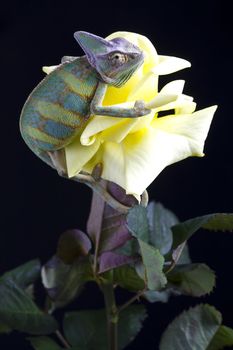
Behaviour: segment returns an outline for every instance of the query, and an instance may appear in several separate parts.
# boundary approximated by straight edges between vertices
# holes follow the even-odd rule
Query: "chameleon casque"
[[[102,115],[125,118],[133,118],[143,116],[151,112],[146,108],[143,101],[136,101],[133,108],[121,108],[114,106],[101,106],[108,85],[119,87],[126,83],[143,62],[144,58],[143,53],[139,48],[123,38],[116,38],[109,41],[87,32],[79,31],[74,33],[74,37],[85,52],[85,56],[79,57],[71,57],[67,56],[63,57],[62,62],[59,66],[42,80],[29,96],[23,108],[20,118],[20,131],[25,142],[34,153],[49,165],[56,169],[61,176],[67,173],[64,152],[64,147],[69,144],[87,121],[91,115]]]

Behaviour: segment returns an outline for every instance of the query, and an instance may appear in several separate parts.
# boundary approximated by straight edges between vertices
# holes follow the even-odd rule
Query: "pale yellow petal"
[[[97,134],[101,141],[109,141],[120,142],[126,137],[128,133],[133,132],[141,128],[147,127],[154,116],[153,110],[150,114],[144,117],[132,118],[120,118],[104,116],[94,116],[87,125],[81,135],[80,140],[82,145],[91,145],[95,140]],[[116,107],[133,108],[135,102],[126,102],[118,105],[113,105]]]
[[[175,80],[166,84],[160,91],[160,93],[165,94],[182,94],[185,82],[184,80]]]
[[[115,143],[111,142],[107,142],[102,145],[103,149],[102,159],[103,163],[103,168],[102,177],[107,180],[114,182],[123,188],[125,188],[125,164],[124,151],[122,145],[122,144]]]
[[[105,106],[123,103],[127,100],[130,93],[135,86],[138,85],[143,77],[143,71],[141,66],[133,75],[123,86],[119,88],[112,86],[108,86],[103,102],[104,107]]]
[[[169,74],[189,67],[192,65],[187,60],[176,57],[170,56],[163,56],[159,55],[159,63],[153,69],[154,74],[163,75]]]
[[[90,120],[83,131],[80,138],[81,142],[81,144],[86,145],[92,144],[93,142],[93,137],[98,134],[107,129],[110,129],[119,124],[120,126],[122,123],[122,121],[131,120],[133,119],[105,116],[99,116],[99,115],[91,118]],[[132,102],[126,102],[118,105],[114,105],[114,107],[123,108],[133,108],[134,103]]]
[[[156,109],[161,110],[165,108],[165,109],[169,109],[170,108],[170,104],[176,101],[178,97],[178,95],[176,94],[167,94],[159,93],[157,96],[148,102],[146,103],[146,107],[150,109]]]
[[[143,193],[143,192],[154,179],[158,174],[156,163],[161,163],[162,158],[158,149],[156,149],[157,141],[158,143],[157,136],[158,132],[152,128],[148,128],[135,133],[130,135],[125,139],[123,144],[124,148],[125,162],[125,176],[126,180],[125,189],[128,194],[139,195]]]
[[[217,106],[212,106],[193,113],[193,114],[170,116],[154,119],[151,124],[151,125],[155,130],[159,130],[171,136],[175,140],[177,135],[183,142],[183,151],[178,151],[176,145],[171,145],[174,149],[174,162],[184,158],[185,153],[187,157],[193,155],[200,156],[204,156],[203,151],[204,143],[208,133],[213,116],[216,110]]]
[[[97,138],[93,144],[89,146],[85,146],[81,145],[79,138],[78,136],[76,139],[67,146],[65,148],[65,153],[67,166],[68,176],[72,177],[76,175],[81,171],[83,167],[94,155],[97,151],[100,145],[100,141]]]
[[[135,123],[130,131],[130,133],[134,133],[142,129],[149,127],[149,126],[155,115],[155,114],[154,110],[151,110],[151,113],[145,116],[137,118],[137,123]]]
[[[144,75],[144,76],[140,81],[140,83],[136,84],[129,94],[128,99],[128,101],[145,100],[143,101],[147,102],[154,98],[154,97],[157,93],[158,89],[158,77],[151,71]]]
[[[177,115],[182,114],[190,114],[194,112],[196,108],[196,103],[190,100],[186,100],[184,99],[180,104],[178,99],[177,103],[178,104],[174,107]]]
[[[87,145],[92,143],[93,137],[99,133],[104,130],[112,127],[121,122],[120,118],[111,117],[107,116],[94,116],[89,122],[85,128],[80,138],[81,144],[83,145]]]
[[[52,66],[44,66],[42,67],[42,71],[46,73],[47,74],[49,74],[56,69],[58,69],[56,68],[60,66],[59,65],[56,65]]]
[[[191,156],[203,156],[203,150],[204,144],[216,107],[216,105],[197,112],[192,115],[174,117],[166,117],[157,119],[152,123],[153,127],[142,130],[138,133],[130,135],[123,141],[125,158],[126,190],[128,194],[141,194],[166,166]]]
[[[175,114],[188,114],[193,113],[196,107],[196,103],[193,102],[193,98],[189,96],[182,94],[177,96],[177,97],[178,98],[173,101],[166,103],[160,105],[159,107],[155,108],[155,112],[170,110],[174,109],[175,110]]]
[[[155,98],[148,102],[146,105],[147,108],[155,108],[156,112],[160,110],[164,110],[176,108],[176,106],[180,106],[183,102],[183,100],[190,99],[192,100],[192,98],[189,98],[182,94],[183,89],[185,81],[183,80],[175,80],[165,85],[161,90],[158,95],[155,96]]]
[[[125,119],[120,119],[120,122],[114,126],[105,130],[101,132],[100,136],[101,142],[105,142],[107,141],[119,143],[122,142],[125,137],[130,133],[134,126],[138,124],[139,120],[138,119],[140,118],[134,118],[128,119],[130,118],[123,118]]]

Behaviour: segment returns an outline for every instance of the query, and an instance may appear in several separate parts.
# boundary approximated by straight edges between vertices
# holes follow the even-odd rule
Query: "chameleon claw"
[[[47,153],[49,156],[51,160],[52,165],[57,171],[60,176],[63,177],[67,176],[66,162],[65,159],[64,150],[62,149],[50,152],[52,151],[47,151]]]
[[[137,100],[135,103],[133,108],[136,113],[138,117],[146,115],[150,113],[151,111],[150,109],[146,108],[145,102],[142,100]]]
[[[97,182],[101,180],[101,176],[103,171],[103,165],[100,161],[100,163],[97,163],[93,169],[91,175],[94,179]]]

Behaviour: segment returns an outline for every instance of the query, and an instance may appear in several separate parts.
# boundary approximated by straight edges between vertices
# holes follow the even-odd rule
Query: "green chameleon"
[[[119,87],[125,84],[144,61],[144,54],[139,48],[123,38],[116,38],[109,41],[95,35],[82,31],[78,31],[73,35],[85,52],[85,56],[79,57],[64,56],[60,65],[42,80],[29,96],[23,108],[20,118],[20,131],[25,142],[35,154],[49,165],[57,170],[61,176],[67,177],[67,170],[64,149],[84,127],[91,115],[103,115],[124,118],[135,118],[150,114],[150,109],[146,108],[144,101],[136,101],[133,108],[124,108],[113,106],[101,106],[108,85]],[[93,188],[93,181],[88,176],[80,174],[75,177],[76,181],[85,182]],[[102,164],[93,171],[93,178],[101,179]],[[95,184],[95,190],[103,193],[103,189],[98,189],[98,184]]]
[[[45,162],[57,170],[59,174],[63,176],[67,174],[64,150],[64,147],[68,145],[83,127],[91,115],[101,115],[125,118],[133,118],[143,116],[149,114],[150,110],[146,108],[143,101],[136,101],[133,108],[124,108],[113,106],[102,106],[102,102],[108,85],[119,87],[126,83],[143,62],[144,58],[143,53],[139,48],[123,38],[116,38],[109,41],[95,35],[82,31],[74,32],[74,37],[85,52],[85,56],[79,57],[73,57],[67,56],[63,57],[62,62],[56,69],[44,78],[32,92],[29,96],[23,108],[20,119],[20,129],[23,139],[32,151]]]

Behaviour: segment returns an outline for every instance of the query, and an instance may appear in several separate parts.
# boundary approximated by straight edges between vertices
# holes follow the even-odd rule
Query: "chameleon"
[[[136,101],[132,108],[125,108],[117,106],[101,106],[107,87],[111,85],[119,88],[125,84],[144,61],[144,54],[137,46],[120,37],[109,40],[84,31],[78,31],[74,33],[74,37],[86,55],[80,57],[64,56],[60,65],[43,79],[30,94],[23,107],[20,117],[20,131],[23,138],[30,149],[41,159],[56,170],[61,175],[67,174],[64,148],[69,144],[80,131],[92,115],[98,115],[125,118],[135,118],[150,114],[150,109],[146,108],[144,101]]]

